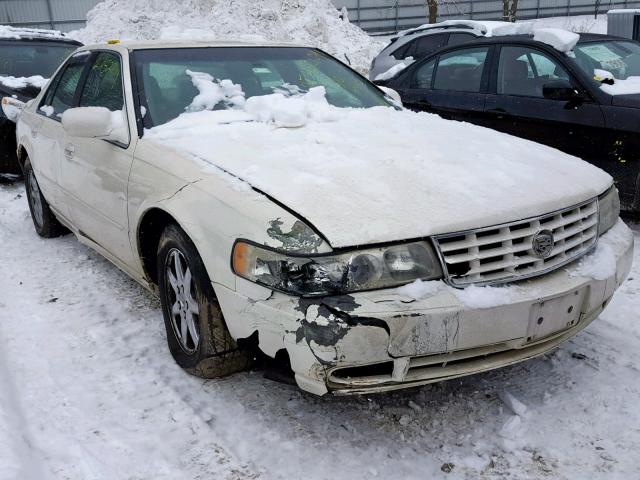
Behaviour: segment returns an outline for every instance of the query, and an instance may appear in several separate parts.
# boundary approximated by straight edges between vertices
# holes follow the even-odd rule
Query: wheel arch
[[[162,208],[156,207],[152,207],[142,215],[138,224],[136,232],[136,242],[137,248],[144,274],[154,286],[158,284],[158,275],[156,262],[158,245],[163,232],[168,225],[172,224],[176,225],[186,232],[174,216]]]
[[[24,173],[24,164],[26,160],[30,156],[26,148],[23,144],[19,144],[16,151],[18,162],[20,168]]]

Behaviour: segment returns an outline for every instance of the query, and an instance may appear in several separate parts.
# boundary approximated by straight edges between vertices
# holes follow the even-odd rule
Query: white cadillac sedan
[[[403,110],[369,81],[320,50],[293,46],[195,43],[118,43],[83,47],[64,63],[46,88],[24,109],[17,124],[18,150],[35,229],[44,238],[70,231],[161,298],[169,349],[179,365],[191,373],[211,378],[246,368],[252,346],[289,364],[299,387],[314,394],[375,392],[419,385],[492,369],[543,354],[575,335],[599,315],[631,269],[633,235],[619,218],[619,196],[610,176],[591,165],[546,147],[475,126]]]

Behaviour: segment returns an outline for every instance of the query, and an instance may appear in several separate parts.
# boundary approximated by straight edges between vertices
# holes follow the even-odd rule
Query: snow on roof
[[[640,9],[612,9],[607,11],[607,15],[610,14],[620,14],[631,13],[640,14]]]
[[[400,37],[415,33],[421,32],[433,29],[458,27],[464,29],[469,29],[479,35],[485,35],[497,27],[512,24],[508,22],[494,21],[455,20],[448,20],[446,21],[430,24],[426,24],[410,29],[399,32],[398,35]]]
[[[537,27],[531,22],[523,22],[515,23],[499,21],[448,20],[447,21],[431,24],[427,24],[411,29],[399,32],[398,36],[400,37],[433,29],[444,28],[452,28],[456,27],[468,29],[477,35],[489,37],[513,35],[534,35],[534,40],[548,44],[560,51],[565,52],[571,51],[575,46],[579,39],[579,35],[566,29]]]
[[[373,38],[343,17],[330,0],[260,0],[213,1],[207,0],[192,0],[181,2],[174,0],[105,0],[98,4],[87,14],[87,26],[68,35],[85,43],[102,43],[108,39],[139,40],[175,39],[196,41],[207,40],[244,40],[264,42],[291,43],[321,48],[362,73],[367,73],[372,58],[384,47],[384,42]]]
[[[9,38],[12,39],[32,38],[51,39],[65,39],[66,37],[60,31],[54,30],[23,28],[19,28],[6,25],[0,25],[0,38],[5,39]]]
[[[486,35],[495,37],[499,36],[520,35],[533,35],[533,39],[542,43],[548,44],[557,50],[565,53],[571,51],[580,39],[580,35],[565,29],[538,27],[533,22],[511,23],[503,22],[503,25],[496,26]]]

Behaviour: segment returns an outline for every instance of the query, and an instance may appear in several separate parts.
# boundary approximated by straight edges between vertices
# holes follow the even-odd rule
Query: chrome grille
[[[541,216],[507,224],[434,237],[434,242],[442,260],[448,280],[452,285],[462,287],[472,284],[485,284],[505,283],[542,274],[560,267],[576,259],[591,249],[597,243],[598,217],[598,198],[566,209]],[[542,259],[533,252],[533,240],[535,235],[544,230],[552,231],[554,239],[554,245],[549,255]]]

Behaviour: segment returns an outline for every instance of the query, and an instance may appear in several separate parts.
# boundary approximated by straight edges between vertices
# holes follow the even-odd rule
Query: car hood
[[[435,115],[383,107],[364,109],[340,109],[332,108],[319,114],[313,110],[305,123],[289,129],[277,121],[252,121],[242,112],[207,111],[184,114],[167,124],[145,131],[145,139],[177,151],[184,157],[200,163],[203,171],[229,174],[230,181],[243,180],[299,214],[323,234],[334,248],[410,239],[509,222],[550,212],[582,202],[603,192],[613,182],[608,174],[576,158],[547,147],[470,124],[444,120]]]
[[[617,106],[635,108],[640,108],[640,94],[628,94],[624,95],[612,95],[612,105]]]

